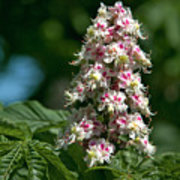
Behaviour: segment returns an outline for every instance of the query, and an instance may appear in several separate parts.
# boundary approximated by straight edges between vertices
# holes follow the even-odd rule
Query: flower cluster
[[[138,21],[133,19],[130,9],[123,7],[122,2],[118,2],[112,7],[108,7],[102,4],[98,11],[97,17],[93,20],[93,24],[87,29],[87,33],[85,37],[85,42],[80,52],[76,55],[78,59],[71,64],[80,66],[80,72],[73,80],[71,89],[65,93],[67,100],[67,105],[71,106],[73,111],[71,118],[72,122],[70,126],[66,131],[64,136],[59,141],[59,146],[64,147],[75,142],[81,142],[87,153],[85,160],[91,166],[106,162],[110,162],[110,157],[114,154],[116,150],[129,146],[133,146],[141,152],[151,155],[155,152],[155,148],[149,141],[149,136],[150,132],[148,120],[152,114],[149,107],[149,102],[147,94],[147,88],[141,83],[141,71],[147,73],[152,66],[148,55],[138,45],[138,39],[145,39],[141,33]]]
[[[88,146],[89,148],[87,150],[87,157],[86,155],[85,159],[88,163],[90,167],[99,163],[103,164],[105,162],[110,162],[110,157],[111,155],[114,151],[114,145],[113,145],[108,142],[104,140],[106,139],[92,139],[91,141],[90,139]]]

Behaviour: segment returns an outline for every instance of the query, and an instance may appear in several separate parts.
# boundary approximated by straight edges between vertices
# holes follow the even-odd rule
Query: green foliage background
[[[28,99],[36,99],[46,106],[51,108],[58,109],[63,108],[64,101],[63,96],[64,89],[67,88],[72,77],[79,69],[69,66],[68,62],[74,59],[73,53],[78,51],[81,47],[81,43],[87,27],[90,23],[90,18],[94,18],[100,2],[110,5],[114,4],[114,0],[20,0],[0,0],[0,42],[3,52],[3,56],[0,61],[0,72],[4,72],[10,62],[10,58],[14,55],[27,55],[35,58],[36,62],[42,70],[44,75],[44,79],[30,95]],[[152,137],[154,142],[157,146],[157,153],[169,151],[180,152],[180,142],[179,144],[180,135],[180,64],[180,0],[123,0],[124,4],[131,7],[134,15],[143,25],[145,34],[149,35],[149,40],[141,42],[142,47],[148,52],[152,51],[152,61],[154,65],[152,74],[143,76],[145,84],[150,86],[150,99],[153,111],[157,113],[152,122],[154,129]],[[53,139],[49,133],[44,134],[40,133],[36,136],[49,143],[53,143]],[[19,137],[22,135],[20,130],[15,131]],[[32,133],[36,132],[35,128]],[[14,126],[12,123],[10,126]]]

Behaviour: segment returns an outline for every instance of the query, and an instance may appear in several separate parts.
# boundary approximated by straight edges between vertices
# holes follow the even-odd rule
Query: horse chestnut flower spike
[[[147,95],[147,88],[141,83],[141,70],[146,74],[152,65],[148,55],[142,50],[138,44],[138,39],[144,39],[139,27],[141,26],[137,20],[133,19],[130,9],[123,6],[122,2],[116,2],[114,6],[107,7],[102,2],[98,12],[97,17],[92,21],[92,25],[88,27],[84,42],[80,52],[76,55],[78,59],[71,64],[80,66],[80,71],[73,81],[70,90],[65,92],[67,104],[66,105],[71,107],[72,111],[72,123],[67,129],[64,135],[58,141],[59,147],[64,148],[73,143],[78,142],[84,147],[87,153],[84,159],[88,164],[89,167],[105,163],[109,163],[113,154],[119,149],[129,146],[133,146],[140,151],[150,156],[155,152],[155,147],[149,142],[150,126],[144,122],[143,117],[150,117],[152,114],[149,107],[149,101]],[[120,136],[125,136],[127,140],[123,140]],[[78,102],[80,108],[75,108]]]

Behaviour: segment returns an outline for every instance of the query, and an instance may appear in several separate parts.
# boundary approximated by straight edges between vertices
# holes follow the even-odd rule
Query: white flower
[[[98,107],[98,110],[101,111],[105,109],[106,106],[108,111],[109,112],[111,113],[116,112],[122,112],[126,111],[127,107],[127,106],[124,101],[125,101],[126,97],[124,93],[119,91],[120,92],[113,91],[109,91],[105,93],[100,97],[99,103],[100,103]]]
[[[105,67],[104,64],[99,63],[95,63],[95,64],[90,66],[87,71],[83,76],[82,74],[82,77],[86,83],[86,85],[87,89],[92,90],[97,89],[95,88],[101,87],[108,88],[110,84],[111,76],[112,78],[115,74],[110,69]]]
[[[149,141],[147,136],[145,136],[145,137],[139,140],[140,141],[140,145],[139,145],[141,150],[148,154],[149,155],[153,155],[154,154],[156,150],[155,146],[152,145]]]
[[[113,14],[116,18],[116,14],[117,15],[122,17],[126,15],[124,14],[127,14],[126,10],[123,6],[122,2],[116,2],[114,6],[113,7],[109,7],[109,9],[112,14],[113,17]]]
[[[98,16],[106,18],[108,14],[107,7],[102,3],[100,3],[100,8],[98,10]]]
[[[89,149],[87,149],[87,156],[85,158],[85,162],[86,160],[90,168],[91,167],[94,165],[99,164],[103,164],[105,162],[110,163],[110,158],[115,149],[113,145],[106,141],[104,140],[106,139],[92,139],[89,143]]]
[[[90,60],[99,61],[103,59],[105,54],[106,48],[107,47],[98,43],[89,43],[87,44],[86,45],[84,54],[84,58],[87,60]]]
[[[136,109],[141,111],[144,115],[147,115],[148,116],[153,114],[150,112],[149,105],[149,101],[147,97],[145,97],[142,93],[138,93],[136,94],[130,95],[130,98],[132,103],[130,103],[131,108],[136,110]]]
[[[84,84],[83,84],[80,82],[76,82],[76,86],[75,86],[73,90],[72,88],[72,92],[66,91],[65,90],[65,95],[68,103],[67,104],[67,105],[71,105],[72,104],[78,100],[81,102],[83,102],[85,97],[85,88]]]
[[[139,73],[135,73],[135,74],[131,71],[133,70],[126,70],[128,71],[123,71],[118,74],[118,79],[120,80],[119,85],[120,88],[125,89],[125,90],[128,94],[137,93],[141,93],[143,89],[144,90],[146,89],[141,82],[141,78]]]
[[[110,138],[115,139],[113,140],[117,140],[119,135],[124,135],[129,133],[127,126],[128,126],[128,120],[127,116],[123,115],[125,116],[120,116],[116,117],[109,122],[108,127]]]
[[[142,51],[138,45],[136,45],[135,47],[134,45],[133,51],[133,53],[132,51],[134,58],[135,56],[135,60],[138,64],[142,64],[140,65],[147,67],[151,67],[152,65],[149,59],[148,59],[146,54]]]
[[[104,127],[103,126],[100,122],[95,119],[91,120],[88,120],[86,116],[78,123],[73,124],[72,128],[71,126],[70,134],[72,141],[75,141],[76,138],[78,141],[81,141],[85,139],[89,139],[93,136],[99,136],[103,130]]]
[[[146,124],[144,122],[140,114],[138,113],[133,114],[129,115],[129,122],[127,127],[129,130],[129,136],[131,139],[135,139],[138,136],[140,136],[148,133],[148,129]]]

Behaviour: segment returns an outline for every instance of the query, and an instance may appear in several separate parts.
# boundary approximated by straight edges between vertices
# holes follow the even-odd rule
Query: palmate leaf
[[[28,101],[26,102],[13,104],[9,106],[4,108],[5,109],[0,110],[0,122],[5,118],[10,120],[14,122],[15,123],[24,123],[28,125],[33,134],[40,132],[46,131],[50,129],[51,128],[59,128],[65,125],[67,121],[67,117],[69,116],[69,112],[61,110],[57,111],[48,109],[44,107],[39,103],[36,101]]]
[[[18,143],[17,142],[16,146],[13,147],[12,150],[5,155],[0,158],[0,179],[4,180],[8,180],[10,175],[14,170],[20,166],[21,166],[21,162],[20,162],[22,158],[23,154],[22,152],[22,148],[20,144]]]
[[[57,171],[56,175],[58,179],[67,180],[75,180],[77,175],[66,168],[66,167],[61,161],[59,157],[55,152],[53,147],[47,143],[43,143],[34,139],[43,132],[50,133],[52,128],[58,128],[62,127],[66,124],[69,113],[65,111],[57,111],[49,110],[45,108],[37,102],[33,101],[32,102],[18,103],[5,108],[2,107],[0,110],[0,179],[5,180],[45,180],[54,180],[53,176],[49,174],[51,169],[47,169],[51,166]]]
[[[58,156],[54,151],[52,146],[51,145],[47,143],[43,143],[36,140],[26,141],[16,141],[0,142],[1,148],[3,152],[2,156],[0,158],[0,179],[5,180],[29,180],[54,180],[52,175],[49,174],[49,169],[48,169],[51,165],[54,169],[57,173],[56,175],[58,179],[67,180],[76,180],[78,175],[74,173],[67,169]],[[29,173],[21,173],[27,171]],[[9,147],[8,149],[8,145],[10,145]]]
[[[55,153],[52,149],[50,149],[49,145],[46,143],[42,143],[42,142],[40,143],[34,143],[34,147],[37,152],[44,158],[53,166],[57,169],[60,175],[63,176],[63,179],[68,180],[76,180],[77,178],[77,174],[72,172],[68,170],[60,159]]]
[[[34,180],[38,180],[45,179],[46,174],[47,170],[47,164],[48,164],[44,158],[36,151],[34,149],[32,144],[28,144],[27,147],[24,148],[25,154],[25,159],[28,169],[28,176],[29,178],[27,179]]]

